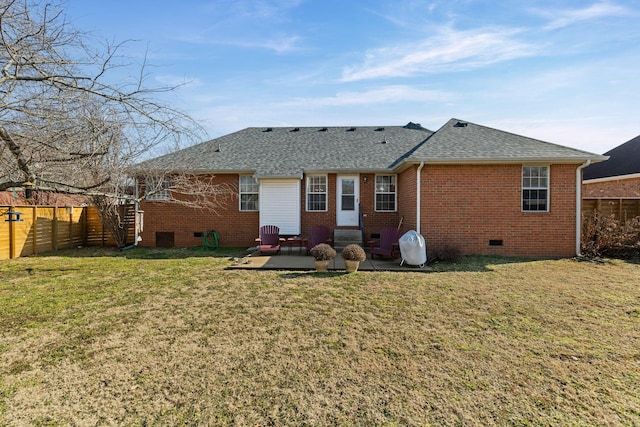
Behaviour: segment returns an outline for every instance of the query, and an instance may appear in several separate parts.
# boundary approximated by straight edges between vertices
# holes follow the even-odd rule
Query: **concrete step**
[[[363,245],[363,236],[361,230],[343,229],[334,229],[334,247],[339,251],[349,244],[357,244],[361,246]]]

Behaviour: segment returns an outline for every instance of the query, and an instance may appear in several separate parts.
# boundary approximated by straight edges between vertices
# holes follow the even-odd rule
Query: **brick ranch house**
[[[610,158],[606,162],[592,165],[584,169],[583,194],[584,198],[617,198],[640,199],[640,135],[605,153]]]
[[[625,221],[640,215],[640,135],[605,153],[609,160],[586,167],[583,172],[583,211],[587,216],[596,211],[606,215],[612,215],[616,218]]]
[[[588,163],[606,160],[603,156],[526,137],[452,118],[435,133],[411,122],[405,126],[359,127],[249,128],[141,163],[140,170],[170,172],[183,171],[203,176],[214,176],[215,182],[232,184],[237,190],[233,200],[215,213],[162,201],[163,192],[140,204],[145,216],[140,246],[172,245],[183,247],[202,244],[201,232],[217,230],[222,246],[254,246],[260,225],[273,224],[279,226],[282,234],[309,236],[312,225],[322,224],[334,229],[363,229],[365,241],[384,227],[397,227],[400,223],[403,231],[416,230],[425,237],[428,252],[454,246],[465,254],[490,254],[551,257],[574,256],[579,249],[581,171]]]

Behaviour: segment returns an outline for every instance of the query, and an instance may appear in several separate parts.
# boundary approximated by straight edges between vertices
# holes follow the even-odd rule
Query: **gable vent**
[[[317,131],[322,132],[326,132],[328,129],[325,127],[322,128]]]
[[[265,129],[264,128],[263,132],[271,132],[274,130],[270,127]]]
[[[456,127],[467,127],[468,123],[467,122],[459,121],[453,126]]]
[[[292,129],[291,128],[290,132],[298,132],[300,129],[297,127]]]
[[[351,127],[351,128],[346,129],[346,131],[351,132],[355,131],[356,129],[355,127]]]

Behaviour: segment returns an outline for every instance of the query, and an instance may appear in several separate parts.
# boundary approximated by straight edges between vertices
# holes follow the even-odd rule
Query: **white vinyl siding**
[[[260,226],[267,225],[275,225],[279,227],[281,235],[299,235],[301,228],[301,219],[300,180],[278,179],[264,179],[260,181]]]

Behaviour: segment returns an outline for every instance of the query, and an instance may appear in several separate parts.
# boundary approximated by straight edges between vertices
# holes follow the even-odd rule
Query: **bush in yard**
[[[614,215],[605,215],[595,211],[592,216],[583,219],[583,229],[581,247],[582,256],[591,257],[600,257],[629,258],[637,255],[640,251],[640,216],[634,218],[626,221],[624,223],[616,219]]]
[[[318,261],[325,261],[332,260],[337,254],[335,250],[329,245],[325,243],[322,243],[315,246],[310,250],[310,254]]]
[[[355,261],[362,261],[366,260],[366,254],[363,248],[356,244],[349,244],[343,249],[342,254],[342,258],[346,260]]]
[[[461,258],[461,252],[458,248],[451,246],[445,246],[445,247],[437,251],[433,257],[433,261],[438,261],[452,263],[458,262]]]

